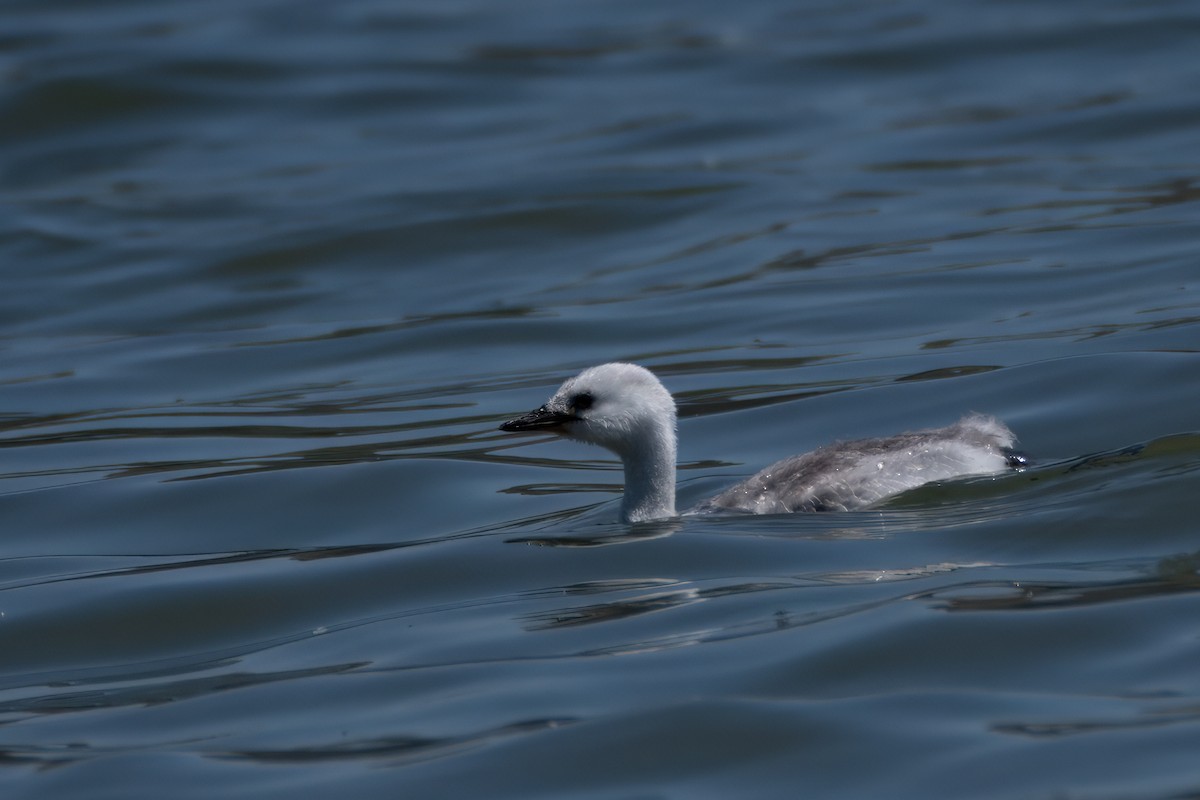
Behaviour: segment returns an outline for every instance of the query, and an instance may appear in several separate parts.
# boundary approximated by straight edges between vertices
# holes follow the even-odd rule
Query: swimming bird
[[[760,514],[858,509],[926,483],[969,475],[999,473],[1025,464],[1024,458],[1011,451],[1016,436],[995,417],[972,413],[946,427],[891,436],[834,443],[808,453],[780,460],[749,478],[700,503],[688,514],[730,510]],[[620,456],[624,469],[625,485],[621,508],[621,521],[631,523],[675,517],[676,407],[673,397],[651,371],[631,363],[609,363],[592,367],[567,380],[545,404],[531,412],[503,423],[499,429],[508,432],[549,432],[603,447]]]

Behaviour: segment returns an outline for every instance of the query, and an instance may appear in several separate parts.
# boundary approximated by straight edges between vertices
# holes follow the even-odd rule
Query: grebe
[[[1016,437],[1002,422],[988,415],[972,414],[947,427],[883,437],[840,442],[776,462],[755,475],[698,504],[689,514],[736,510],[759,514],[860,509],[925,483],[970,475],[993,474],[1024,465],[1025,459],[1011,451]],[[593,367],[566,381],[542,407],[502,424],[499,429],[508,432],[549,432],[607,448],[619,456],[624,466],[625,486],[621,509],[621,521],[631,523],[675,517],[676,409],[673,397],[649,370],[630,363],[610,363]]]

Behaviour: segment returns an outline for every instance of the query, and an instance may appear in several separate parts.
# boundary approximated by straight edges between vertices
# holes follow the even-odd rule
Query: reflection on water
[[[608,525],[601,528],[596,532],[578,534],[567,536],[538,536],[507,539],[506,543],[534,545],[544,547],[587,547],[622,544],[630,544],[673,535],[683,529],[683,524],[676,520],[656,520],[629,526]],[[596,508],[594,504],[588,510]]]
[[[693,589],[685,589],[677,591],[657,593],[608,602],[532,614],[525,618],[529,629],[535,630],[588,624],[628,618],[642,614],[678,607],[705,599],[701,591]]]
[[[0,705],[0,714],[54,714],[76,712],[98,709],[180,702],[196,697],[273,683],[341,673],[360,668],[365,664],[343,664],[303,670],[294,670],[275,673],[241,673],[232,669],[237,662],[235,657],[203,664],[205,669],[223,668],[230,670],[217,675],[160,682],[150,682],[168,676],[169,672],[153,674],[124,675],[125,680],[136,678],[144,682],[137,685],[124,688],[109,688],[71,692],[8,701]],[[188,671],[195,671],[199,665],[191,664]],[[87,681],[74,680],[72,684],[83,683]]]
[[[1062,737],[1109,732],[1151,730],[1166,726],[1193,725],[1200,721],[1200,706],[1175,703],[1159,703],[1150,708],[1133,707],[1107,718],[1097,718],[1043,722],[1009,722],[996,724],[991,728],[998,733],[1040,738],[1045,737]]]
[[[568,718],[526,720],[461,736],[436,738],[396,736],[347,742],[341,741],[277,750],[245,750],[213,753],[218,758],[268,763],[313,762],[368,759],[382,759],[391,764],[400,764],[408,760],[451,756],[466,749],[482,746],[493,741],[558,728],[578,721]]]
[[[1166,559],[1159,563],[1153,577],[1115,581],[1046,583],[1024,581],[1005,582],[985,581],[960,584],[917,595],[915,599],[935,601],[936,606],[951,611],[1031,610],[1119,602],[1200,591],[1200,553]]]

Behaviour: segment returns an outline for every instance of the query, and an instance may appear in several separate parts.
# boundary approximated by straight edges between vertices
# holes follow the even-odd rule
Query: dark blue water
[[[1188,798],[1200,795],[1200,157],[1200,8],[1188,2],[602,2],[38,2],[0,8],[0,789],[4,797],[973,798]],[[1035,466],[1023,473],[923,487],[870,512],[692,519],[632,528],[618,524],[620,465],[604,450],[495,431],[584,366],[620,358],[652,367],[680,401],[680,505],[687,506],[769,462],[834,440],[944,424],[971,410],[996,414],[1016,431]]]

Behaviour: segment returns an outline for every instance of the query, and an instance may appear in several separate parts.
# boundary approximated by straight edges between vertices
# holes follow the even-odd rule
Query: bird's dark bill
[[[561,427],[564,423],[576,420],[578,418],[572,414],[551,410],[544,406],[527,414],[505,422],[500,426],[500,430],[508,432],[541,431],[553,431]]]

